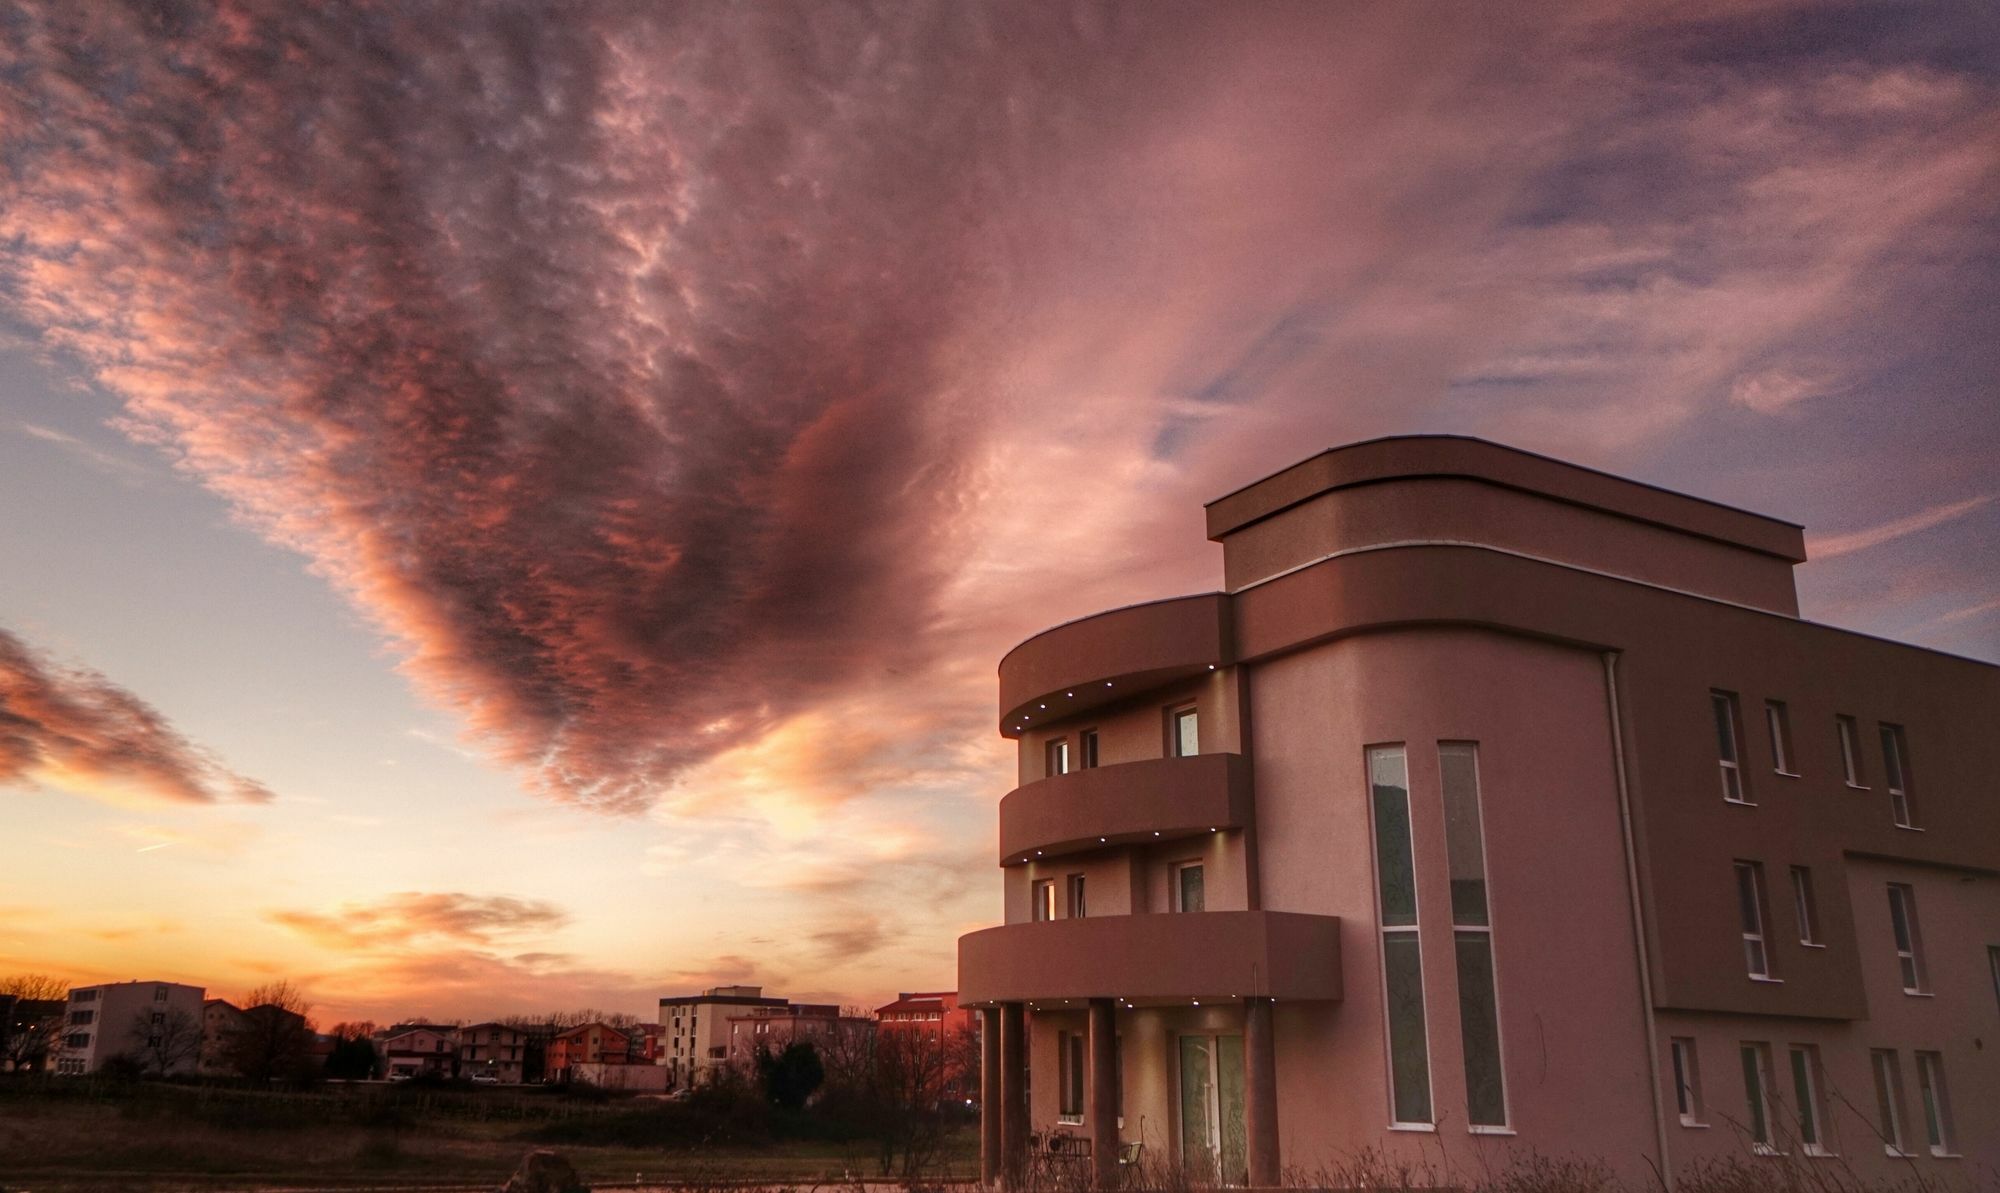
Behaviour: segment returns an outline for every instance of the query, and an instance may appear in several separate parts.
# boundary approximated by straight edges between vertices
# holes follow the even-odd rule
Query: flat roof
[[[1333,447],[1206,503],[1208,537],[1213,541],[1332,490],[1401,479],[1443,477],[1470,479],[1535,494],[1800,563],[1806,559],[1802,526],[1480,438],[1455,435],[1409,435],[1379,438]]]

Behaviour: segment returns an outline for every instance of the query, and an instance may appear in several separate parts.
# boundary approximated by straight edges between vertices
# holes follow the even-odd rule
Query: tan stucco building
[[[1473,439],[1410,436],[1332,449],[1209,504],[1208,535],[1224,547],[1222,591],[1108,611],[1037,634],[1000,662],[1000,732],[1019,742],[1017,787],[999,805],[1005,924],[961,938],[960,998],[983,1009],[986,1178],[996,1179],[1053,1139],[1109,1180],[1120,1158],[1176,1163],[1210,1180],[1261,1185],[1363,1152],[1478,1173],[1532,1152],[1595,1158],[1638,1186],[1706,1157],[1842,1165],[1861,1176],[1964,1179],[2000,1161],[2000,797],[2000,668],[1800,620],[1791,570],[1806,557],[1798,526]]]

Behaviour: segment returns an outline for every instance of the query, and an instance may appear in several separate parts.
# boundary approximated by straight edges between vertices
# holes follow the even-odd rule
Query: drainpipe
[[[1660,1167],[1659,1176],[1670,1193],[1676,1188],[1676,1175],[1668,1155],[1668,1133],[1661,1091],[1661,1078],[1653,987],[1636,852],[1617,670],[1618,652],[1606,651],[1603,658],[1628,890],[1646,1037],[1647,1067]]]

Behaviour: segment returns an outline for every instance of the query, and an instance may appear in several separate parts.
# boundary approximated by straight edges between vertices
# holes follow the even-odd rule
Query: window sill
[[[1946,1159],[1963,1159],[1962,1154],[1947,1150],[1936,1148],[1931,1148],[1930,1153],[1933,1158]]]
[[[1783,1158],[1787,1157],[1790,1153],[1783,1152],[1768,1144],[1760,1143],[1752,1143],[1752,1154],[1760,1157]]]
[[[1923,998],[1928,999],[1937,997],[1934,993],[1929,991],[1906,989],[1901,992],[1907,997],[1914,998]]]
[[[1774,769],[1772,773],[1776,776],[1797,779],[1802,777],[1802,773],[1779,769]]]
[[[1767,975],[1750,974],[1748,976],[1751,981],[1763,984],[1784,984],[1784,979]]]
[[[1815,949],[1825,949],[1829,946],[1823,942],[1807,941],[1803,940],[1799,942],[1801,947]]]
[[[1435,1124],[1427,1123],[1390,1123],[1386,1129],[1393,1132],[1422,1133],[1429,1133],[1433,1134],[1437,1131]]]
[[[1064,1125],[1081,1126],[1085,1120],[1082,1114],[1059,1114],[1057,1121],[1059,1125]]]
[[[1896,1159],[1915,1159],[1915,1153],[1909,1152],[1893,1145],[1884,1145],[1884,1155],[1889,1158]]]
[[[1728,805],[1750,807],[1756,807],[1759,805],[1754,801],[1743,799],[1734,799],[1726,797],[1723,802]]]
[[[1468,1133],[1477,1136],[1515,1136],[1519,1133],[1510,1127],[1491,1125],[1468,1125]]]
[[[1687,1129],[1710,1129],[1710,1124],[1684,1116],[1682,1116],[1679,1121],[1680,1126]]]
[[[1869,787],[1851,782],[1844,783],[1847,789],[1854,791],[1867,792],[1873,789]]]
[[[1892,826],[1901,831],[1922,833],[1928,831],[1920,826],[1896,824]]]
[[[1820,1145],[1808,1144],[1802,1149],[1805,1156],[1816,1158],[1838,1158],[1838,1154]]]

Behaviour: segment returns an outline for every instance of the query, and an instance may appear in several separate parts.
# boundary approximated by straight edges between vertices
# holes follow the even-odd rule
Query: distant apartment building
[[[384,1076],[391,1080],[406,1080],[420,1077],[446,1079],[456,1076],[457,1050],[454,1035],[456,1028],[446,1025],[422,1024],[418,1025],[400,1025],[390,1029],[378,1041],[378,1051]]]
[[[546,1046],[545,1079],[553,1082],[573,1079],[572,1069],[578,1065],[627,1064],[631,1059],[631,1034],[601,1022],[578,1025],[558,1033]]]
[[[695,995],[668,997],[659,999],[659,1022],[662,1029],[662,1052],[672,1085],[679,1087],[700,1081],[705,1074],[729,1064],[729,1017],[756,1007],[782,1007],[788,1005],[787,999],[763,996],[761,985],[716,986]]]
[[[973,1099],[978,1095],[978,1055],[976,1050],[981,1021],[977,1011],[960,1006],[957,991],[901,992],[896,1000],[877,1008],[878,1036],[885,1040],[920,1040],[939,1051],[939,1098],[953,1100]]]
[[[74,988],[68,994],[62,1039],[55,1066],[57,1075],[81,1075],[95,1072],[113,1057],[134,1056],[165,1045],[173,1050],[168,1073],[191,1074],[197,1071],[204,991],[201,987],[158,981],[133,981]],[[173,1049],[174,1036],[184,1038],[187,1046]]]
[[[1635,1188],[1719,1158],[1772,1166],[1771,1184],[1809,1184],[1811,1172],[1957,1188],[2000,1165],[2000,668],[1801,619],[1792,570],[1807,557],[1799,526],[1477,440],[1425,435],[1334,448],[1207,505],[1207,535],[1222,546],[1223,590],[1088,615],[1028,638],[999,663],[999,732],[1018,744],[1016,786],[998,805],[1003,924],[960,939],[960,998],[983,1013],[983,1178],[1021,1172],[1033,1140],[1066,1139],[1107,1187],[1134,1148],[1211,1182],[1274,1186],[1282,1176],[1370,1151],[1383,1162],[1490,1172],[1533,1154],[1600,1160]]]
[[[728,1016],[728,1062],[741,1068],[753,1065],[759,1050],[775,1054],[794,1042],[809,1042],[824,1054],[865,1048],[877,1025],[869,1017],[842,1015],[837,1004],[788,1004],[783,1006],[749,1008],[745,1014]]]
[[[522,1082],[529,1034],[519,1029],[495,1021],[458,1028],[455,1034],[458,1053],[458,1075],[466,1077],[481,1076],[512,1085]]]

